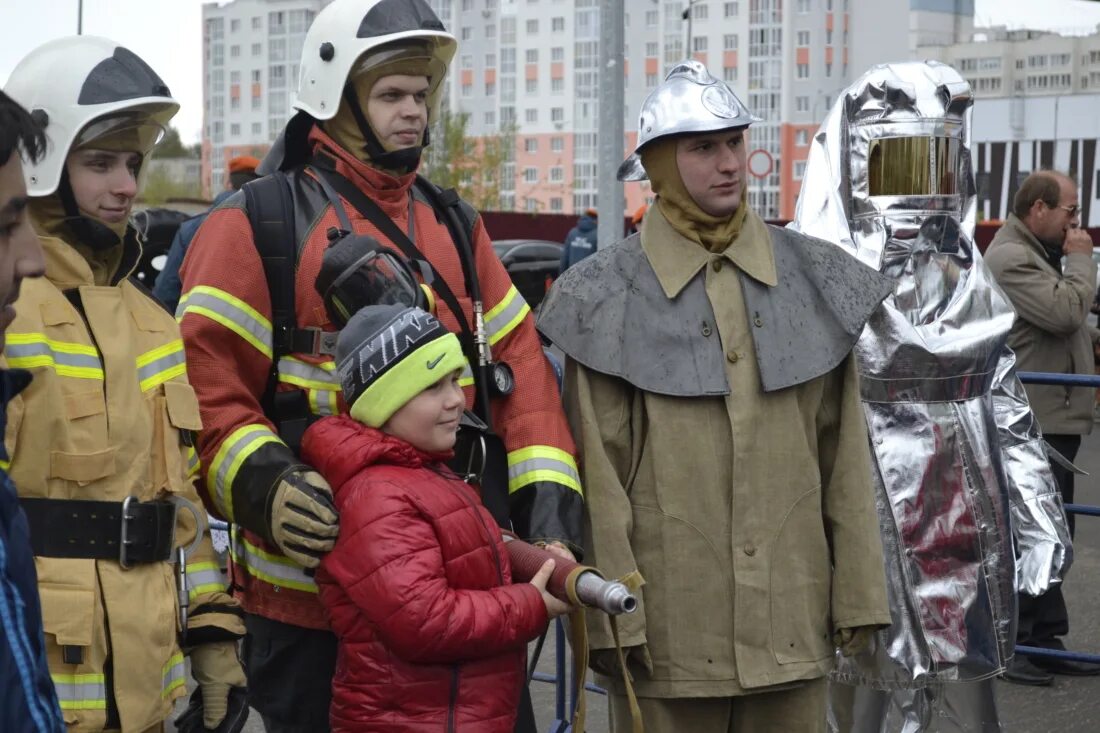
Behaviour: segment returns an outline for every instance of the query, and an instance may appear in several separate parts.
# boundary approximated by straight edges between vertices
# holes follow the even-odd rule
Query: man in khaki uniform
[[[586,558],[610,576],[642,575],[639,611],[620,619],[620,635],[646,731],[819,731],[825,726],[825,680],[838,647],[850,654],[890,619],[855,362],[849,354],[867,319],[893,284],[867,267],[856,267],[836,246],[768,225],[744,203],[745,129],[755,119],[729,89],[695,61],[677,65],[642,107],[638,149],[619,170],[620,180],[650,179],[658,196],[639,233],[581,262],[559,279],[540,313],[539,328],[567,353],[566,407],[581,456],[581,472],[587,489]],[[630,711],[606,619],[589,617],[593,668],[607,677],[613,731],[630,731]]]
[[[1066,175],[1052,171],[1032,172],[1014,195],[1013,212],[997,232],[985,255],[986,262],[1018,315],[1007,338],[1021,370],[1088,375],[1094,372],[1093,342],[1096,332],[1088,323],[1088,313],[1096,292],[1097,266],[1092,257],[1093,242],[1079,221],[1080,205],[1076,183]],[[1081,444],[1081,436],[1092,432],[1094,391],[1086,387],[1028,385],[1026,392],[1047,443],[1072,462]],[[1060,584],[1035,597],[1020,593],[1017,644],[1063,650],[1062,637],[1069,632],[1068,614]],[[1006,680],[1021,684],[1051,684],[1053,674],[1083,676],[1100,674],[1100,665],[1053,658],[1027,658],[1017,653],[1004,675]],[[1074,502],[1074,473],[1053,461],[1050,465],[1065,504]],[[1074,528],[1073,515],[1067,515],[1071,536]]]

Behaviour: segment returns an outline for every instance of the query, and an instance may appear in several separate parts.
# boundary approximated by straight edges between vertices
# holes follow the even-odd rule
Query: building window
[[[529,138],[531,137],[525,139],[524,145],[525,147],[525,152],[528,154],[532,154],[537,153],[538,149],[538,142],[537,138]]]
[[[708,38],[705,36],[696,36],[692,39],[693,51],[697,53],[706,52],[708,43],[707,45]]]
[[[234,97],[231,97],[230,102],[230,107],[231,111],[238,111],[240,108],[240,99],[239,95]]]
[[[796,112],[809,112],[809,96],[796,96],[795,99]]]
[[[271,39],[269,43],[269,61],[276,62],[280,62],[286,60],[286,39]]]
[[[796,133],[796,144],[800,146],[804,146],[808,144],[808,130],[797,130]]]
[[[524,181],[526,183],[538,183],[538,172],[536,167],[525,167],[523,171]]]
[[[485,85],[485,92],[484,92],[487,97],[495,96],[496,92],[496,86],[495,82],[486,82]]]
[[[564,107],[552,107],[551,110],[551,121],[555,123],[564,122]]]
[[[525,54],[526,63],[530,64],[538,62],[538,49],[528,49]]]
[[[550,212],[561,212],[563,209],[563,205],[561,197],[552,197],[550,200]]]
[[[274,89],[286,89],[286,71],[285,66],[279,65],[269,67],[269,88]]]
[[[723,37],[723,46],[724,50],[738,50],[738,36],[735,34],[725,34]]]
[[[552,31],[557,32],[563,32],[565,29],[565,17],[553,17],[552,20]]]
[[[235,33],[239,32],[240,28],[240,19],[232,19],[230,22],[230,32]]]
[[[810,46],[810,31],[806,30],[799,30],[797,33],[797,46]]]
[[[657,57],[659,54],[659,44],[656,42],[647,42],[645,48],[645,55],[648,57]]]
[[[659,16],[659,12],[656,10],[648,10],[645,14],[645,23],[647,27],[656,27],[658,24]]]
[[[467,98],[472,96],[472,84],[461,84],[461,96]]]
[[[538,91],[538,79],[526,79],[525,90],[527,94],[536,94]]]
[[[560,95],[564,93],[564,79],[561,78],[551,79],[551,93],[555,95]]]
[[[262,53],[262,43],[253,43],[251,46],[251,56],[260,56]]]
[[[739,2],[724,2],[724,17],[735,17],[738,15],[739,7],[738,9]]]
[[[282,34],[286,32],[285,17],[285,13],[281,11],[277,12],[272,12],[268,14],[269,20],[269,34]]]
[[[647,88],[655,87],[659,82],[659,74],[646,74],[645,83]]]
[[[708,18],[708,6],[705,4],[699,3],[701,4],[693,4],[691,7],[693,20],[704,20]]]
[[[500,110],[501,124],[506,126],[515,123],[515,108],[512,106],[502,106]]]
[[[258,122],[251,123],[251,133],[254,138],[259,139],[262,135],[262,123]]]
[[[525,109],[525,122],[533,124],[538,122],[538,109]]]
[[[794,164],[793,178],[796,180],[802,180],[805,174],[806,166],[807,165],[805,161],[795,161]]]
[[[551,50],[551,62],[564,62],[564,47],[553,47]]]
[[[251,24],[252,30],[257,31],[262,29],[262,16],[256,16],[251,18]]]
[[[211,66],[222,66],[224,62],[224,46],[221,44],[214,44],[212,47],[212,53]]]
[[[557,153],[561,153],[564,148],[564,142],[562,137],[552,137],[550,142],[551,146],[551,151]]]
[[[501,33],[500,40],[502,44],[516,44],[515,17],[502,17],[500,21],[501,25]]]
[[[737,67],[725,67],[723,70],[723,80],[727,82],[733,82],[737,81],[738,73]]]
[[[467,26],[463,26],[460,32],[462,40],[470,40],[472,37],[472,27]]]
[[[559,166],[555,166],[550,168],[549,175],[549,182],[562,182],[564,179],[564,172],[563,167]]]
[[[807,79],[810,75],[809,68],[809,64],[796,64],[796,78],[801,79]]]
[[[471,12],[474,8],[474,0],[462,0],[462,12]]]
[[[530,19],[526,21],[526,33],[529,35],[534,35],[538,34],[538,19]]]
[[[502,48],[500,52],[501,56],[501,63],[500,70],[502,74],[514,74],[516,70],[516,48]]]
[[[239,137],[240,133],[240,123],[232,123],[230,126],[230,135],[233,137]]]
[[[796,12],[800,14],[805,14],[810,12],[811,6],[811,0],[797,0],[796,7]]]
[[[539,208],[539,202],[533,198],[529,197],[525,199],[525,210],[528,212],[537,212]]]
[[[289,31],[293,34],[302,34],[306,32],[313,19],[313,15],[312,11],[304,10],[294,10],[289,12]]]
[[[484,125],[491,127],[495,126],[496,122],[496,118],[495,111],[490,110],[484,113]]]

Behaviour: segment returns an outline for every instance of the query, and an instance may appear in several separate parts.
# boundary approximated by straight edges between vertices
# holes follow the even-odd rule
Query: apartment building
[[[1100,31],[1072,36],[1032,30],[1012,30],[998,27],[977,29],[970,41],[921,48],[924,55],[952,65],[968,78],[976,96],[972,129],[973,155],[978,195],[979,216],[1000,221],[1011,211],[1012,200],[1022,180],[1034,169],[1051,168],[1066,171],[1078,181],[1083,225],[1100,226],[1100,168],[1096,152],[1100,128]]]
[[[674,64],[691,55],[728,83],[762,121],[748,135],[754,169],[765,176],[750,179],[749,202],[767,217],[792,217],[811,137],[838,93],[871,64],[911,58],[919,44],[955,42],[969,37],[973,24],[973,0],[640,0],[625,3],[624,105],[625,155],[636,142],[636,114],[647,94],[660,83]],[[505,168],[502,209],[574,213],[596,204],[599,30],[599,0],[429,0],[460,44],[448,92],[449,108],[469,114],[471,135],[491,135],[512,124],[516,135],[515,160]],[[626,184],[627,212],[652,196],[647,184]]]
[[[749,202],[768,218],[792,217],[810,140],[838,93],[871,64],[914,57],[919,46],[954,44],[971,36],[974,0],[631,0],[625,3],[624,96],[624,158],[636,142],[637,112],[646,96],[676,63],[691,55],[728,83],[762,121],[748,135],[754,169],[766,176],[749,179]],[[571,213],[596,205],[598,148],[600,0],[427,0],[459,42],[444,101],[448,109],[468,114],[471,136],[496,135],[503,129],[515,131],[514,157],[504,167],[500,209]],[[264,152],[290,115],[303,37],[313,17],[330,0],[237,0],[203,5],[204,91],[203,181],[209,194],[223,188],[225,163],[232,155]],[[625,185],[627,212],[652,197],[645,182]]]
[[[285,124],[291,112],[305,33],[317,13],[329,0],[234,0],[230,1],[203,4],[203,80],[204,118],[202,142],[202,188],[205,196],[212,196],[225,188],[227,181],[226,166],[232,157],[245,154],[262,157]]]

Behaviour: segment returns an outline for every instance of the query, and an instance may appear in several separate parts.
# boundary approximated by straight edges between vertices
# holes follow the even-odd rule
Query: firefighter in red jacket
[[[528,308],[494,253],[484,226],[468,206],[474,288],[446,217],[414,183],[430,117],[438,112],[444,77],[457,45],[424,0],[336,0],[318,15],[305,38],[295,115],[288,123],[276,161],[286,175],[287,225],[293,232],[297,264],[293,272],[294,324],[279,327],[279,289],[268,286],[279,258],[261,256],[269,237],[253,237],[257,224],[247,208],[263,178],[227,200],[201,227],[182,267],[183,295],[178,308],[192,382],[198,391],[204,428],[198,444],[211,510],[236,524],[232,579],[246,612],[245,656],[251,703],[262,715],[268,732],[327,730],[335,649],[309,569],[333,546],[339,528],[330,487],[296,452],[296,438],[313,417],[347,412],[333,364],[333,324],[315,286],[331,234],[369,235],[396,252],[406,234],[430,265],[426,278],[438,295],[438,318],[454,333],[484,321],[479,354],[490,350],[495,363],[509,366],[513,385],[503,384],[486,412],[507,453],[507,498],[513,526],[525,538],[579,551],[582,499],[572,441],[561,410],[554,376],[544,357]],[[471,370],[462,379],[471,405],[490,379],[475,379]],[[363,194],[377,210],[364,213]]]

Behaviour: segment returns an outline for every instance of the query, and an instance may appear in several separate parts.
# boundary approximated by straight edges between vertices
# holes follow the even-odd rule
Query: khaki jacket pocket
[[[771,549],[770,590],[772,646],[776,661],[780,664],[815,662],[832,656],[830,608],[831,570],[830,552],[823,525],[820,488],[816,487],[801,495],[790,508],[777,533]]]

